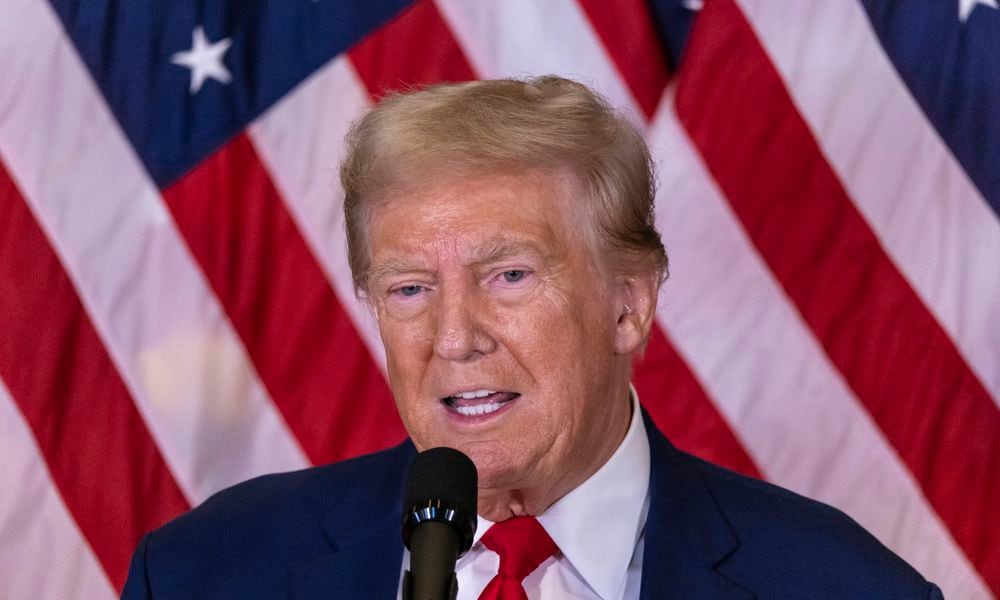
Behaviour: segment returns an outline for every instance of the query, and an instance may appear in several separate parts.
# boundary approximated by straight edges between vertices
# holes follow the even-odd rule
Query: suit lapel
[[[754,598],[753,594],[717,570],[723,561],[739,548],[739,540],[717,505],[701,474],[689,456],[677,450],[656,428],[644,410],[643,415],[650,444],[651,460],[650,487],[650,506],[645,529],[641,592],[641,599],[680,598],[693,599]]]
[[[754,598],[753,594],[718,570],[726,558],[738,550],[739,542],[691,458],[673,447],[642,411],[651,451],[650,506],[646,524],[640,598],[647,600],[670,598],[700,599]],[[403,549],[400,537],[400,515],[406,470],[416,452],[409,442],[386,454],[386,461],[375,468],[360,469],[348,479],[351,483],[319,523],[329,544],[329,552],[298,566],[293,574],[295,598],[302,600],[317,598],[370,598],[392,600],[397,594]]]
[[[330,546],[329,552],[297,567],[293,575],[296,600],[319,598],[366,598],[390,600],[396,598],[403,553],[400,519],[406,471],[416,452],[411,443],[407,442],[389,453],[388,460],[377,468],[359,470],[348,487],[319,523]]]
[[[300,566],[294,576],[295,598],[301,600],[325,598],[367,598],[391,600],[396,597],[398,587],[402,554],[399,525],[392,527],[383,526],[372,531],[367,535],[328,554]]]

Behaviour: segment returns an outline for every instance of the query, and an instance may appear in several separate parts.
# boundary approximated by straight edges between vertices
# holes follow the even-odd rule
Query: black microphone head
[[[474,463],[464,453],[451,448],[440,447],[427,450],[417,455],[410,466],[404,499],[402,532],[404,544],[410,549],[410,537],[415,526],[426,521],[436,521],[452,525],[460,537],[460,553],[467,551],[471,546],[477,523],[477,493],[478,477]]]

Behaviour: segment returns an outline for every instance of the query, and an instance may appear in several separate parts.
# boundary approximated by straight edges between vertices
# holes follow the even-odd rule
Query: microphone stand
[[[414,530],[411,540],[410,569],[405,572],[402,590],[402,600],[456,600],[458,588],[455,567],[459,552],[458,536],[451,525],[437,522],[426,522]],[[437,550],[431,553],[422,549],[436,546]],[[414,572],[421,575],[414,576]]]
[[[444,506],[440,501],[432,501],[421,507],[414,507],[410,513],[406,528],[410,551],[410,568],[404,574],[402,593],[403,600],[456,600],[458,588],[455,567],[458,557],[464,550],[461,546],[462,538],[458,529],[463,522],[463,511]],[[472,537],[469,531],[468,540]]]
[[[477,474],[474,463],[460,451],[445,447],[431,448],[419,454],[411,464],[408,477],[402,519],[402,539],[410,554],[410,565],[403,578],[402,595],[403,600],[456,600],[458,589],[455,567],[458,557],[470,549],[476,526]]]

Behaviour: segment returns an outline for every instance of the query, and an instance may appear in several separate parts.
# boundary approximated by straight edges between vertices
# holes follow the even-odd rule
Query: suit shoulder
[[[260,476],[225,489],[211,496],[198,506],[149,534],[140,547],[134,560],[141,560],[151,588],[168,591],[170,597],[214,597],[206,591],[217,590],[225,596],[233,590],[252,585],[257,587],[245,590],[247,595],[230,597],[280,597],[290,566],[330,551],[321,522],[343,496],[349,493],[391,498],[389,490],[400,478],[409,456],[405,444],[392,449],[333,464],[290,472]]]
[[[802,584],[812,586],[829,597],[855,593],[862,588],[874,593],[872,597],[897,598],[927,598],[934,588],[913,568],[842,511],[770,483],[744,476],[691,456],[692,460],[739,540],[740,549],[731,556],[726,567],[744,578],[756,575],[773,593],[787,596],[810,591],[795,587]],[[777,565],[782,573],[766,576],[760,565]]]
[[[861,528],[848,515],[831,506],[809,498],[777,485],[741,474],[708,462],[694,456],[688,455],[727,517],[738,521],[743,518],[752,518],[758,523],[769,523],[771,518],[775,527],[807,527],[811,524],[823,531],[833,527]]]
[[[192,510],[171,521],[155,532],[158,538],[191,530],[213,529],[220,526],[237,526],[254,528],[271,525],[276,521],[309,519],[326,510],[343,494],[361,481],[380,481],[391,468],[397,448],[383,451],[327,465],[288,472],[262,475],[224,489],[214,494]]]

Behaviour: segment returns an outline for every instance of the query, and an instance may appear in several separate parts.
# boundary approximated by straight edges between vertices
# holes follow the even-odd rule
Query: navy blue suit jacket
[[[297,598],[392,599],[396,596],[402,558],[400,523],[404,478],[416,450],[409,441],[393,449],[336,464],[254,479],[217,493],[199,507],[144,537],[135,551],[123,599],[250,598]],[[815,598],[941,599],[940,591],[840,511],[769,484],[747,478],[705,462],[674,448],[644,414],[651,450],[650,506],[645,533],[641,594],[643,599]]]

